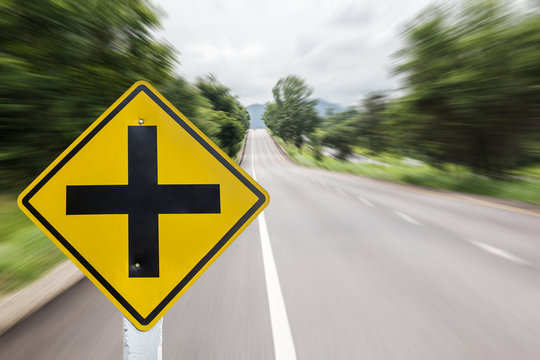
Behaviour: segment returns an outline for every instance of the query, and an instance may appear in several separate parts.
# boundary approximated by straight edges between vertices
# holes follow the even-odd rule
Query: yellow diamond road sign
[[[121,97],[45,170],[19,197],[19,206],[114,304],[139,330],[149,330],[174,303],[263,209],[270,202],[267,192],[235,163],[147,82],[137,82]]]

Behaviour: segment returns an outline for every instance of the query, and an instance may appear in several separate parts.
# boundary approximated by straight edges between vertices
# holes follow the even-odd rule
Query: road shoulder
[[[41,278],[27,286],[15,292],[0,298],[0,335],[30,315],[35,312],[81,280],[85,276],[71,261],[67,260],[55,267]]]

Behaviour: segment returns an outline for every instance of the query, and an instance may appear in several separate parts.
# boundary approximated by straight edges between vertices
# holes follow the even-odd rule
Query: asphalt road
[[[516,209],[483,203],[464,196],[433,192],[320,170],[299,167],[284,159],[264,130],[250,131],[243,165],[271,194],[271,203],[264,213],[264,220],[256,220],[164,317],[163,359],[287,359],[295,356],[299,359],[540,359],[540,217]],[[0,359],[120,359],[122,355],[122,316],[89,281],[84,280],[35,314],[0,337]]]

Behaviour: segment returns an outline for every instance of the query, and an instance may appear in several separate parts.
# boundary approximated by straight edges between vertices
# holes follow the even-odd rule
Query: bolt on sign
[[[258,215],[269,202],[268,193],[148,83],[140,81],[136,83],[123,95],[21,193],[18,200],[19,206],[139,330],[149,330],[226,248]]]

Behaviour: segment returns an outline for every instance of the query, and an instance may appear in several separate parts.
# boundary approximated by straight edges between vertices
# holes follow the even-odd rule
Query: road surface
[[[522,211],[478,202],[459,195],[439,193],[293,165],[280,154],[266,131],[251,129],[242,166],[266,188],[272,197],[269,207],[210,268],[164,317],[163,359],[325,359],[540,359],[540,218]],[[89,281],[83,280],[41,310],[0,337],[0,359],[120,359],[122,355],[122,316]]]

